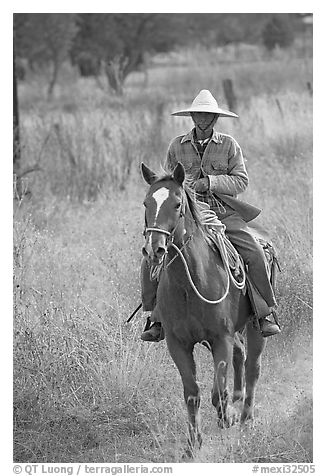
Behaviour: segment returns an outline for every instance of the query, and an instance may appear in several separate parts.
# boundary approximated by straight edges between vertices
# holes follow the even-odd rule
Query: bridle
[[[185,199],[183,196],[181,203],[181,210],[176,223],[174,227],[171,232],[162,228],[156,227],[147,227],[145,222],[145,227],[143,233],[144,237],[147,237],[148,233],[155,232],[163,234],[167,236],[166,246],[166,250],[161,263],[157,265],[152,265],[150,273],[150,280],[159,280],[160,275],[163,269],[167,269],[178,256],[178,253],[173,257],[166,263],[166,259],[170,247],[174,248],[178,252],[184,249],[192,238],[193,234],[189,235],[180,248],[175,245],[174,242],[175,234],[181,220],[185,215]]]
[[[143,234],[146,237],[148,233],[153,232],[157,232],[165,235],[168,237],[167,242],[167,248],[173,243],[174,239],[175,233],[179,225],[181,220],[185,215],[185,204],[184,199],[183,197],[181,204],[181,210],[176,224],[172,230],[171,232],[162,228],[156,227],[147,227],[145,223]]]

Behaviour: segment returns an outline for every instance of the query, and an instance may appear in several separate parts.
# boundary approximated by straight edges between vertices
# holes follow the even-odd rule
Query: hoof
[[[200,433],[197,433],[196,437],[197,441],[192,443],[189,438],[187,447],[182,455],[182,460],[189,460],[194,458],[195,454],[195,452],[200,450],[202,445],[203,439]]]
[[[253,413],[253,412],[246,409],[247,410],[243,410],[240,421],[241,425],[249,424],[251,423],[252,425],[254,420]]]
[[[228,409],[226,413],[227,414],[222,417],[218,418],[218,427],[222,429],[230,428],[234,425],[239,422],[240,418],[240,412],[235,409],[234,407]]]
[[[185,449],[184,452],[181,457],[182,461],[188,461],[194,459],[194,450],[191,448],[189,447]]]

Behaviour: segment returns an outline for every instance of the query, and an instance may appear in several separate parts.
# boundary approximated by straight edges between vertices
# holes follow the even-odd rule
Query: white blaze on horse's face
[[[149,227],[151,228],[166,229],[167,224],[160,223],[160,212],[164,204],[166,203],[170,196],[170,190],[166,187],[161,187],[147,197],[151,200],[147,200],[149,214],[151,218],[149,220]],[[161,263],[163,259],[167,249],[166,241],[167,235],[158,231],[150,231],[147,236],[145,244],[143,248],[143,255],[150,258],[155,264]]]
[[[161,262],[164,256],[166,249],[166,244],[165,246],[166,237],[163,235],[156,238],[156,242],[154,246],[153,240],[153,236],[151,232],[150,234],[148,242],[149,249],[149,253],[154,259],[158,257],[158,262]],[[156,207],[154,218],[153,227],[157,226],[157,220],[160,210],[162,206],[166,201],[169,197],[170,191],[166,187],[162,187],[154,192],[151,197],[154,199]]]
[[[156,209],[154,222],[154,226],[156,225],[156,221],[160,210],[162,205],[169,197],[170,192],[168,188],[162,187],[153,193],[152,197],[153,197],[156,203]]]

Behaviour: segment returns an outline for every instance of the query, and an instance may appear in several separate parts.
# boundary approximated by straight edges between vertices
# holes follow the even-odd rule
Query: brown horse
[[[217,409],[218,422],[221,427],[227,427],[235,423],[240,416],[235,408],[241,405],[241,423],[252,418],[256,385],[260,374],[261,354],[264,348],[265,341],[250,319],[252,312],[248,296],[231,283],[228,284],[228,277],[222,258],[210,244],[207,228],[203,225],[198,206],[189,189],[185,184],[185,170],[179,162],[172,174],[159,177],[142,163],[142,173],[145,180],[150,186],[144,202],[145,208],[145,243],[142,253],[153,267],[160,270],[156,306],[153,312],[157,321],[161,321],[164,329],[169,352],[181,375],[188,414],[189,427],[188,454],[192,456],[197,440],[200,448],[202,440],[199,425],[200,392],[196,379],[196,370],[193,355],[193,348],[196,343],[202,343],[211,350],[214,362],[214,379],[212,391],[212,404]],[[234,370],[233,405],[229,400],[228,377],[232,360]],[[247,348],[247,357],[245,353],[243,330],[246,330]]]

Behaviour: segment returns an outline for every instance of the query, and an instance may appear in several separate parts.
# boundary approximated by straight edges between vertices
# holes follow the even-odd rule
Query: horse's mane
[[[186,178],[184,182],[182,187],[184,191],[186,200],[186,204],[197,227],[201,230],[206,238],[208,234],[207,231],[207,227],[204,225],[199,205],[197,204],[195,192],[192,186],[192,182]],[[174,179],[172,174],[168,173],[162,169],[162,174],[155,179],[154,184],[159,182],[172,181],[178,183]]]
[[[183,187],[187,201],[188,206],[195,223],[196,223],[197,227],[202,231],[205,237],[207,236],[207,227],[204,225],[202,217],[203,216],[197,203],[196,199],[196,195],[194,191],[189,185],[188,182],[184,183]]]

